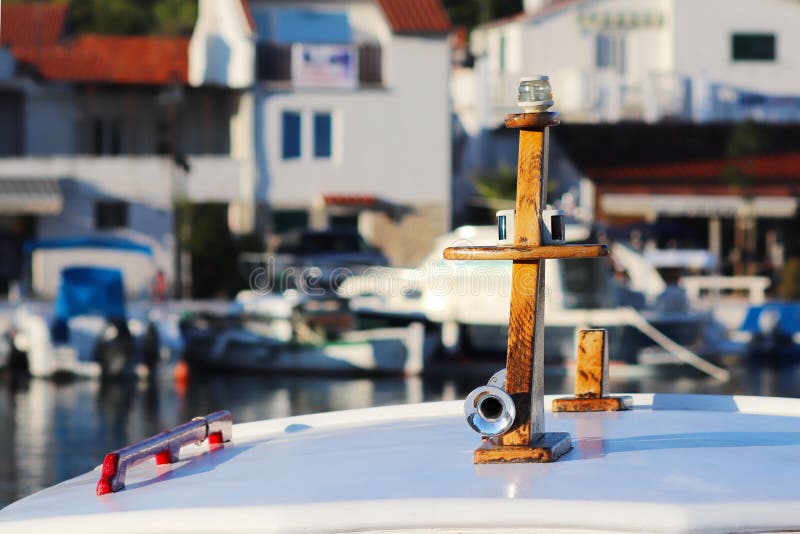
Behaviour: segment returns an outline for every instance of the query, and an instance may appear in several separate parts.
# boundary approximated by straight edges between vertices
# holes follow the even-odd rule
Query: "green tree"
[[[478,175],[472,180],[476,190],[486,203],[490,207],[495,210],[513,208],[516,195],[516,182],[517,177],[516,170],[506,166],[502,166],[495,170],[486,171]]]
[[[140,35],[151,33],[153,29],[153,20],[148,6],[149,2],[137,2],[129,0],[71,0],[70,5],[70,21],[72,30],[76,33],[83,33],[88,32],[104,34]]]
[[[74,33],[95,33],[117,35],[190,35],[197,15],[197,0],[54,0],[54,3],[69,3],[70,30]],[[10,3],[47,3],[40,0],[1,0]]]
[[[473,178],[472,182],[478,194],[489,207],[496,210],[514,208],[516,196],[517,180],[517,171],[506,165],[502,165],[497,169],[484,171]],[[559,182],[551,177],[547,182],[547,193],[550,198],[559,190]]]
[[[800,257],[796,256],[788,260],[784,266],[781,275],[781,281],[779,293],[781,298],[788,300],[800,300]]]
[[[753,185],[751,158],[763,154],[770,143],[767,130],[752,120],[748,120],[736,124],[732,131],[726,147],[726,156],[729,162],[724,169],[724,176],[729,184],[743,188],[748,189]],[[739,164],[733,164],[734,160]]]
[[[479,24],[518,13],[522,11],[522,0],[443,0],[443,3],[453,24],[457,26],[465,26],[470,29]]]
[[[197,16],[197,4],[196,0],[160,0],[154,3],[153,10],[153,14],[155,21],[155,26],[160,34],[175,35],[190,35],[193,29]]]

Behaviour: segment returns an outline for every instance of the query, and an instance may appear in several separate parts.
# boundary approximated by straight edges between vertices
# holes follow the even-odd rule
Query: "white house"
[[[466,126],[496,125],[514,102],[517,78],[534,72],[551,75],[558,110],[570,121],[585,122],[631,120],[654,122],[666,119],[689,119],[702,122],[753,119],[767,121],[800,121],[800,76],[796,73],[800,57],[800,4],[795,0],[526,0],[526,13],[478,27],[471,35],[472,51],[476,58],[474,71],[463,71],[455,95]]]
[[[793,0],[525,0],[525,13],[482,25],[473,30],[470,41],[475,67],[457,67],[453,74],[451,91],[464,147],[457,157],[456,205],[461,204],[473,193],[465,176],[504,165],[516,166],[515,140],[503,132],[503,116],[516,110],[516,90],[520,76],[535,74],[550,75],[556,106],[565,124],[634,123],[660,125],[685,121],[701,125],[750,119],[767,123],[800,121],[800,31],[800,2]],[[554,137],[551,175],[576,192],[582,175],[564,159],[557,129]],[[719,153],[704,157],[719,158]]]
[[[187,84],[189,39],[147,36],[68,35],[66,3],[7,4],[1,5],[3,30],[0,34],[0,251],[0,293],[8,282],[21,277],[21,243],[32,238],[121,236],[151,246],[157,265],[172,285],[176,266],[173,203],[179,200],[237,205],[241,201],[239,181],[246,178],[241,164],[231,154],[230,119],[238,103],[238,92],[225,88],[191,87]]]
[[[200,0],[198,21],[190,46],[190,82],[195,85],[215,84],[248,89],[232,122],[232,151],[243,163],[250,178],[245,184],[256,213],[250,213],[246,204],[231,216],[277,233],[296,227],[344,225],[357,227],[368,240],[381,247],[395,264],[411,264],[425,255],[434,237],[448,228],[450,217],[451,159],[450,132],[448,18],[439,0],[326,0],[280,1]]]

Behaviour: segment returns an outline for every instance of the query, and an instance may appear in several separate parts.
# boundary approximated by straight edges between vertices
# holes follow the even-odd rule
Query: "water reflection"
[[[462,398],[485,378],[474,375],[442,378],[378,379],[338,379],[296,377],[192,375],[187,385],[176,385],[168,374],[156,380],[102,385],[94,381],[57,382],[46,380],[5,378],[0,384],[0,454],[0,507],[33,492],[91,469],[101,461],[105,453],[153,434],[198,415],[224,408],[232,411],[236,423],[326,411]],[[643,373],[626,376],[621,373],[611,381],[612,391],[625,392],[748,394],[790,396],[800,396],[800,369],[796,367],[780,368],[743,368],[734,371],[734,379],[725,385],[700,376]],[[545,381],[547,394],[571,391],[574,378],[562,372],[551,372]]]

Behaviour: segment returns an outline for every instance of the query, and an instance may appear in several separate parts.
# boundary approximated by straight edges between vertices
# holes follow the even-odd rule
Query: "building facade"
[[[556,92],[556,107],[568,121],[585,122],[688,120],[696,122],[726,121],[749,119],[771,122],[800,120],[800,81],[793,66],[800,58],[800,37],[795,30],[800,24],[800,4],[793,0],[537,0],[527,2],[528,11],[511,19],[493,22],[477,28],[471,35],[471,47],[475,58],[473,103],[463,102],[480,124],[497,124],[506,109],[514,104],[514,90],[519,77],[531,73],[549,73]]]
[[[549,173],[572,198],[582,189],[591,192],[579,199],[583,213],[594,213],[597,222],[619,228],[654,228],[660,246],[708,247],[729,271],[744,274],[762,271],[762,263],[779,269],[791,237],[786,230],[796,214],[798,173],[774,161],[792,161],[800,147],[783,137],[798,132],[792,125],[800,121],[800,78],[794,65],[800,61],[800,3],[793,0],[526,0],[524,13],[477,27],[470,36],[473,67],[456,67],[453,78],[453,100],[462,138],[456,183],[461,184],[455,204],[464,204],[473,194],[468,175],[503,165],[515,167],[514,138],[502,129],[504,115],[516,110],[516,86],[521,75],[549,74],[563,126],[552,130],[553,162]],[[580,188],[580,182],[591,179],[593,188]]]
[[[151,246],[157,266],[172,285],[176,274],[175,203],[183,201],[232,204],[240,201],[241,164],[231,156],[230,120],[238,104],[238,93],[227,89],[188,86],[188,38],[79,35],[68,34],[66,3],[2,4],[0,45],[0,223],[0,241],[5,252],[0,277],[4,284],[21,276],[21,242],[30,239],[103,236],[124,237]]]
[[[394,264],[411,265],[426,255],[434,237],[449,229],[450,214],[451,158],[450,134],[448,18],[439,0],[408,0],[276,1],[201,0],[199,17],[190,48],[190,82],[197,86],[215,84],[247,91],[232,122],[232,152],[240,158],[249,177],[246,191],[256,211],[240,210],[236,215],[273,235],[301,227],[351,226],[358,229],[366,239],[383,250]]]

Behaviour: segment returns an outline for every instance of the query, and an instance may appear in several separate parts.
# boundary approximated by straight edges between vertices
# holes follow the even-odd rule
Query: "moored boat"
[[[611,248],[615,264],[625,281],[618,281],[610,264],[589,259],[547,261],[545,266],[547,283],[545,353],[548,363],[557,364],[574,360],[574,335],[577,328],[589,325],[608,329],[613,347],[612,360],[629,363],[645,363],[654,361],[649,355],[655,353],[669,356],[665,361],[680,362],[687,351],[701,357],[716,360],[721,356],[742,354],[743,346],[727,342],[726,333],[710,312],[669,305],[658,298],[666,289],[666,283],[656,270],[648,265],[642,255],[622,244],[614,244]],[[440,237],[426,260],[416,269],[375,268],[346,280],[338,292],[350,300],[350,306],[357,317],[394,324],[421,320],[439,327],[446,351],[456,354],[498,354],[505,350],[512,275],[511,261],[483,262],[473,261],[445,262],[440,258],[442,249],[466,242],[474,246],[488,246],[497,241],[498,228],[486,226],[466,226]],[[584,243],[592,233],[587,226],[566,224],[566,243]]]
[[[184,358],[190,365],[204,369],[285,373],[359,374],[393,374],[410,376],[420,374],[437,348],[437,340],[426,333],[423,324],[413,322],[407,326],[365,329],[355,329],[345,303],[337,299],[308,298],[295,293],[283,295],[258,295],[248,291],[238,295],[233,312],[225,315],[197,314],[186,318],[180,323],[184,341]]]
[[[157,364],[161,356],[161,346],[158,326],[150,318],[151,305],[132,307],[128,299],[142,302],[141,296],[148,294],[152,280],[156,273],[150,247],[122,239],[85,238],[29,242],[26,246],[31,262],[30,298],[18,304],[9,329],[15,357],[23,359],[28,372],[34,377],[50,377],[64,374],[85,377],[118,377],[145,373]]]

